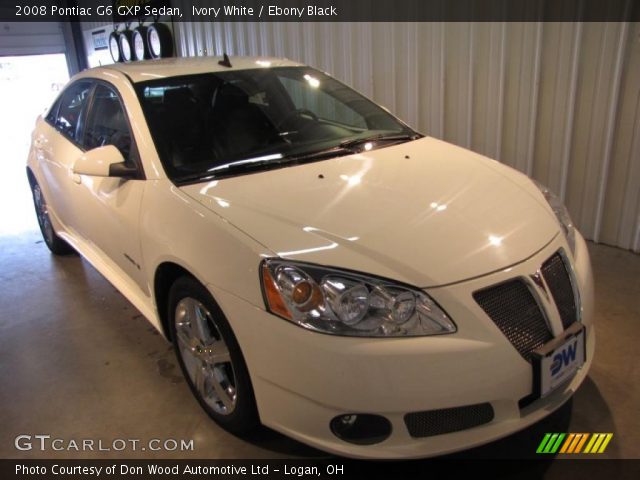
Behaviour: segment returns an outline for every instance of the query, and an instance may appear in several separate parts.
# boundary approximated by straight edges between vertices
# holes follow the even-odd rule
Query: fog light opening
[[[352,414],[339,415],[330,421],[330,426],[331,430],[335,436],[347,442],[360,445],[370,445],[382,442],[390,436],[392,429],[390,421],[383,416],[368,414]]]

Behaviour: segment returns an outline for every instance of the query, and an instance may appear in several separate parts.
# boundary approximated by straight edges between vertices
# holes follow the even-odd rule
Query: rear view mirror
[[[73,167],[73,173],[81,175],[86,175],[100,177],[111,177],[132,178],[136,176],[137,172],[137,168],[126,165],[124,158],[119,150],[114,145],[106,145],[85,152],[75,163]]]

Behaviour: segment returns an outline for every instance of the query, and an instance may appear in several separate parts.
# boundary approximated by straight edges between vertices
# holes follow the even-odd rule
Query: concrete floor
[[[0,458],[177,458],[269,458],[324,457],[328,456],[266,429],[248,438],[241,439],[227,433],[210,421],[195,401],[182,378],[170,346],[122,296],[85,261],[77,256],[57,257],[50,255],[37,232],[32,229],[18,235],[0,237]],[[640,458],[640,364],[637,360],[640,341],[640,256],[614,248],[591,244],[590,248],[594,265],[597,291],[597,350],[591,374],[572,401],[555,414],[526,430],[501,441],[456,455],[460,458],[497,457],[531,457],[545,432],[613,432],[614,436],[605,454],[608,458]],[[193,439],[195,448],[190,452],[157,452],[127,450],[123,452],[19,451],[14,448],[14,438],[21,434],[45,434],[64,439],[102,439],[107,445],[114,439]]]

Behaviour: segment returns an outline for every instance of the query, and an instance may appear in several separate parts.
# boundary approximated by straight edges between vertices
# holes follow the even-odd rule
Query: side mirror
[[[137,175],[137,168],[126,165],[124,158],[119,150],[114,145],[106,145],[85,152],[81,157],[77,159],[73,167],[73,173],[80,175],[86,175],[100,177],[110,177],[133,178]]]

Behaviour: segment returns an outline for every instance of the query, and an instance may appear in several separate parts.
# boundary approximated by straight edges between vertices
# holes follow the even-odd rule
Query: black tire
[[[49,215],[47,204],[41,189],[37,182],[34,180],[30,182],[34,205],[38,222],[42,236],[47,246],[52,253],[56,255],[67,255],[75,253],[74,249],[65,241],[57,235],[54,228]]]
[[[125,30],[119,33],[118,40],[121,56],[121,60],[126,63],[136,60],[135,57],[133,41],[133,32],[129,30]]]
[[[149,50],[148,41],[148,27],[141,25],[134,29],[133,34],[133,39],[135,58],[138,61],[150,59],[151,57]],[[136,52],[135,45],[137,37],[142,41],[143,49],[143,53],[140,55]]]
[[[256,428],[260,424],[254,395],[247,367],[240,348],[231,328],[223,313],[207,289],[193,278],[185,276],[175,281],[169,292],[168,315],[172,343],[182,372],[192,392],[206,413],[217,423],[225,429],[235,434],[245,434]],[[198,358],[198,354],[185,352],[184,339],[178,340],[177,323],[184,325],[191,322],[181,323],[180,315],[185,314],[179,310],[193,301],[201,305],[210,315],[206,317],[209,331],[215,339],[219,336],[228,349],[231,362],[217,364],[214,368],[213,364]],[[224,408],[221,401],[217,402],[209,396],[207,400],[195,384],[189,368],[194,369],[194,364],[203,371],[213,373],[214,369],[224,368],[235,393],[235,404],[233,410],[226,413],[220,412],[220,408]],[[211,393],[215,396],[213,383],[219,376],[220,370],[217,370],[218,375],[203,381],[201,389],[207,390],[206,382],[209,382]],[[219,388],[223,382],[217,382]],[[188,369],[186,361],[191,365]]]
[[[160,23],[153,23],[147,27],[147,43],[149,47],[150,57],[154,59],[172,57],[173,55],[173,39],[171,31],[167,25]],[[158,43],[154,49],[152,38],[152,35],[157,35]]]
[[[122,61],[122,56],[119,39],[119,34],[115,31],[109,35],[108,45],[111,57],[114,63],[118,63]]]

